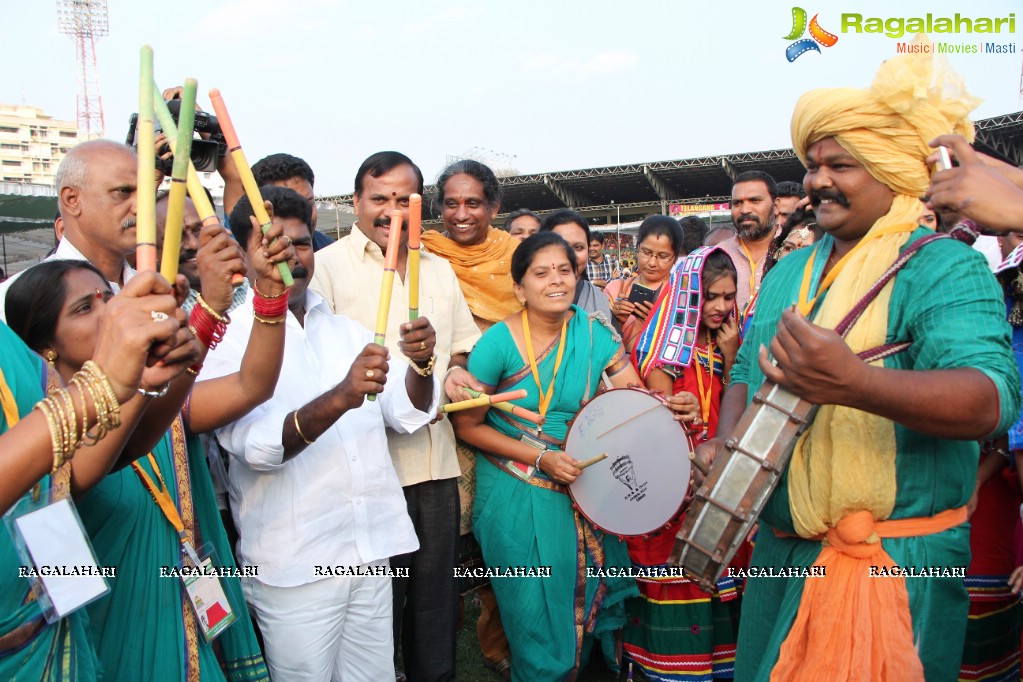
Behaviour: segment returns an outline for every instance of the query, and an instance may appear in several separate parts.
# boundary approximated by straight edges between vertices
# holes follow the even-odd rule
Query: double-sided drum
[[[653,533],[668,524],[680,511],[690,483],[690,441],[684,429],[661,399],[648,392],[637,389],[614,389],[598,395],[584,406],[570,424],[564,449],[573,458],[584,461],[603,455],[607,456],[584,469],[582,474],[568,488],[579,511],[598,528],[618,536],[635,536]]]

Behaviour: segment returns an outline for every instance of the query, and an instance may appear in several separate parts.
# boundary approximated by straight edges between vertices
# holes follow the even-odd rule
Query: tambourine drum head
[[[599,395],[585,405],[572,422],[566,440],[565,451],[575,459],[585,461],[606,452],[607,458],[588,467],[568,489],[582,514],[598,527],[615,535],[630,536],[652,533],[671,521],[680,510],[690,481],[690,444],[684,430],[674,419],[671,410],[649,393],[632,389],[615,389]]]

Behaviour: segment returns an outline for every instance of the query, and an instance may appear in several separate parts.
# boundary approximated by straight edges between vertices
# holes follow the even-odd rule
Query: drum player
[[[755,389],[766,379],[821,407],[813,424],[797,444],[787,471],[764,508],[752,566],[824,566],[824,578],[779,580],[750,578],[745,595],[735,678],[748,680],[841,679],[956,679],[967,619],[967,594],[955,570],[970,562],[965,506],[974,488],[979,440],[1005,431],[1020,413],[1020,387],[1000,293],[981,256],[953,239],[942,239],[923,247],[869,306],[844,340],[832,331],[905,247],[931,232],[917,225],[928,183],[928,141],[951,130],[972,139],[973,127],[965,115],[977,105],[949,72],[932,84],[932,54],[921,45],[918,53],[897,55],[882,65],[871,88],[812,90],[798,101],[791,125],[794,150],[807,168],[804,183],[825,238],[781,261],[764,283],[752,329],[742,345],[721,408],[718,436],[696,450],[705,464],[720,454]],[[854,354],[886,343],[912,341],[910,349],[868,366]],[[904,571],[929,577],[907,581]]]

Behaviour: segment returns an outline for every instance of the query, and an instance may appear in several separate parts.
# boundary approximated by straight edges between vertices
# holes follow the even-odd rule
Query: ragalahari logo
[[[825,47],[834,46],[838,41],[838,37],[822,28],[817,21],[819,15],[815,14],[810,22],[808,27],[811,38],[798,39],[807,31],[807,12],[799,7],[792,7],[792,31],[783,39],[796,41],[787,47],[785,53],[788,61],[793,62],[799,57],[809,51],[821,52],[818,44]]]

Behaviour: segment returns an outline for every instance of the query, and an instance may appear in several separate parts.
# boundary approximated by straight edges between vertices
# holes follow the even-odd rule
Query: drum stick
[[[596,439],[602,438],[619,428],[620,428],[630,421],[639,418],[656,410],[665,407],[664,403],[660,403],[635,415],[597,436]]]
[[[190,159],[197,81],[190,78],[185,80],[183,88],[177,133],[178,144],[172,167],[171,182],[166,213],[160,273],[169,282],[174,282],[178,271],[182,237],[187,170]]]
[[[195,206],[202,225],[219,224],[219,220],[192,162],[189,158],[186,180],[187,191]],[[154,83],[154,111],[173,153],[177,153],[176,139],[177,135],[173,118],[163,98],[159,95],[160,89]],[[235,273],[232,277],[232,285],[236,287],[243,284],[245,277],[240,273]]]
[[[577,465],[577,468],[581,469],[585,469],[589,467],[602,461],[608,457],[608,453],[603,453],[588,460],[584,461]]]
[[[136,266],[139,271],[156,271],[156,248],[155,201],[156,190],[155,173],[155,137],[153,117],[153,49],[145,44],[140,50],[139,111],[137,139],[137,183],[138,187],[136,217]]]
[[[502,411],[512,414],[538,425],[543,423],[544,420],[542,416],[525,408],[505,401],[491,403],[491,406]],[[466,387],[465,390],[475,398],[485,396],[485,394]]]
[[[442,405],[440,409],[441,413],[448,413],[483,406],[489,406],[499,402],[504,402],[509,400],[520,399],[526,397],[527,393],[524,389],[498,394],[491,395],[481,394],[477,397],[467,400]]]
[[[422,198],[420,194],[414,193],[409,196],[409,220],[407,246],[408,250],[408,280],[407,284],[410,321],[418,318],[419,314],[420,255]]]
[[[401,211],[391,211],[390,218],[390,223],[384,269],[376,321],[374,343],[385,346],[387,324],[399,249],[402,218]],[[367,398],[371,401],[375,401],[375,394],[370,394]]]
[[[229,149],[255,216],[264,234],[271,228],[271,221],[263,203],[263,199],[256,184],[252,171],[246,159],[228,111],[219,90],[215,88],[208,93]],[[284,284],[290,287],[295,283],[289,267],[286,262],[279,262],[278,267]],[[315,226],[310,226],[310,230],[315,230]]]

